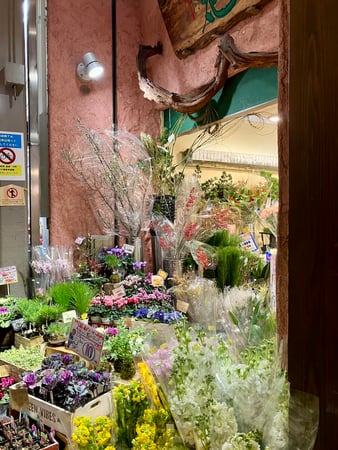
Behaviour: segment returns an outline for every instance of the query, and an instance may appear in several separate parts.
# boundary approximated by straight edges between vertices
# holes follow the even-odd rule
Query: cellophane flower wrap
[[[65,247],[64,246],[46,247],[42,245],[32,247],[32,256],[31,263],[37,294],[43,295],[49,287],[57,282],[62,282],[70,278],[74,270],[72,260],[73,256],[71,248]]]
[[[277,200],[271,203],[271,199],[267,199],[269,200],[266,204],[259,212],[259,218],[264,230],[267,230],[276,237],[277,237],[277,230],[278,216],[279,204]]]
[[[183,181],[179,188],[176,196],[175,213],[175,220],[172,222],[162,214],[157,212],[153,213],[151,225],[158,237],[160,245],[166,258],[179,259],[184,259],[188,252],[186,244],[189,241],[195,236],[200,226],[200,222],[197,214],[200,206],[201,190],[197,180],[194,177]]]
[[[217,329],[213,330],[183,321],[175,325],[175,338],[153,349],[150,345],[145,360],[163,389],[177,427],[187,448],[200,448],[214,450],[243,450],[247,449],[268,450],[302,448],[309,450],[313,448],[318,424],[318,405],[315,398],[304,399],[301,395],[290,394],[285,372],[282,368],[277,345],[274,314],[269,309],[260,293],[244,292],[244,289],[233,288],[233,292],[219,293],[217,298],[219,316],[225,315],[217,321]]]
[[[196,277],[192,279],[184,279],[177,285],[172,288],[172,291],[176,299],[176,309],[182,308],[188,317],[190,322],[202,326],[207,329],[215,329],[216,321],[217,302],[219,297],[217,288],[212,280],[201,277]]]

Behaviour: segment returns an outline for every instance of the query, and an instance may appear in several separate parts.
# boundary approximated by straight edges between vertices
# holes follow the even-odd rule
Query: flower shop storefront
[[[3,341],[0,359],[5,372],[1,380],[5,407],[1,422],[6,446],[34,442],[35,448],[67,448],[77,450],[150,449],[197,449],[224,450],[313,448],[318,422],[318,406],[315,397],[294,396],[291,400],[286,374],[282,367],[276,335],[275,262],[276,225],[278,208],[278,181],[273,174],[263,170],[260,182],[252,186],[243,181],[235,181],[229,173],[202,182],[198,173],[176,179],[173,216],[154,205],[154,196],[145,196],[143,180],[153,171],[144,155],[149,149],[139,140],[129,135],[126,146],[119,145],[119,154],[115,153],[105,166],[120,181],[115,212],[119,219],[119,244],[113,243],[110,234],[99,242],[92,235],[78,236],[71,248],[35,246],[31,264],[34,275],[35,293],[32,299],[7,296],[1,299],[0,324],[10,334],[7,342]],[[132,166],[118,164],[126,152],[138,157],[133,184],[138,205],[125,199],[133,193],[126,187],[125,166],[129,177]],[[156,243],[158,268],[150,271],[143,255],[149,242],[143,238],[147,229]],[[102,176],[102,190],[112,189],[108,176]],[[101,209],[107,225],[111,224],[111,210]],[[159,151],[167,144],[154,141],[150,144],[160,146]],[[97,142],[100,136],[95,133],[89,136]],[[262,233],[270,236],[269,241],[262,241]]]

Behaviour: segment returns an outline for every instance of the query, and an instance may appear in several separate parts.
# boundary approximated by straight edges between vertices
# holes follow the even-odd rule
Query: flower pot
[[[1,403],[0,401],[0,418],[4,416],[7,416],[8,412],[9,402],[7,402]]]
[[[110,318],[102,317],[101,319],[101,323],[104,324],[108,324],[108,326],[111,322]]]
[[[66,340],[65,336],[64,338],[56,339],[48,339],[48,345],[52,347],[60,347],[65,345]]]
[[[121,379],[125,380],[129,380],[130,379],[134,376],[136,372],[136,368],[133,360],[128,360],[122,360],[122,362],[120,370],[120,375]]]
[[[101,318],[102,320],[101,316],[90,316],[90,322],[93,323],[101,323]]]

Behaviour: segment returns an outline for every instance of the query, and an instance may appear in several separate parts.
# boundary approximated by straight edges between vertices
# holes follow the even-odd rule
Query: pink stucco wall
[[[76,180],[62,156],[63,149],[75,149],[79,138],[76,123],[79,118],[85,126],[98,130],[110,128],[112,124],[112,29],[111,0],[78,0],[74,3],[67,0],[48,1],[49,136],[50,168],[50,235],[51,245],[72,244],[76,235],[89,233],[96,234],[103,232],[91,209],[82,186]],[[174,53],[156,0],[116,0],[117,12],[116,86],[117,124],[119,129],[125,129],[137,135],[143,130],[157,137],[160,126],[160,112],[157,105],[145,99],[138,86],[136,60],[139,44],[154,45],[158,40],[162,41],[164,48],[163,56],[155,56],[150,62],[150,76],[155,82],[172,91],[185,92],[213,78],[217,42],[184,60],[179,60]],[[278,49],[278,0],[272,0],[265,8],[261,15],[247,20],[234,28],[232,34],[235,38],[237,46],[243,51],[269,51]],[[93,51],[106,67],[104,78],[93,84],[88,95],[82,92],[75,75],[75,68],[86,51]]]
[[[78,118],[85,126],[101,129],[111,126],[112,114],[111,87],[111,25],[110,0],[79,0],[73,3],[66,0],[48,2],[48,78],[49,100],[49,142],[50,164],[50,239],[52,245],[70,244],[78,234],[94,232],[98,225],[90,209],[82,188],[74,178],[62,156],[63,150],[73,150],[78,141],[77,122]],[[84,54],[91,50],[106,67],[105,76],[100,82],[93,84],[89,94],[82,93],[75,71]]]

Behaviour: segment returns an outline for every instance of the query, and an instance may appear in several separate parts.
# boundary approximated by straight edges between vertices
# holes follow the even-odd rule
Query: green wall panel
[[[230,78],[225,85],[201,111],[186,117],[180,131],[182,133],[190,130],[200,125],[204,125],[251,108],[257,105],[264,104],[277,98],[278,92],[278,66],[269,68],[259,68],[249,69],[238,74]],[[164,112],[164,125],[167,129],[171,129],[172,127],[183,114],[169,109]]]

